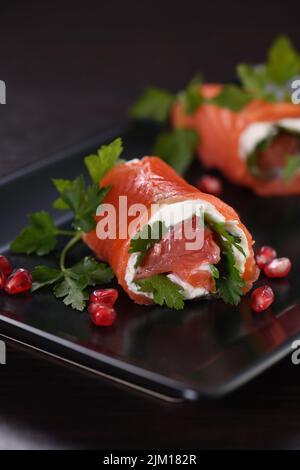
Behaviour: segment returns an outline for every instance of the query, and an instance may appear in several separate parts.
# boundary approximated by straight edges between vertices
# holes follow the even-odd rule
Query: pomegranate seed
[[[281,258],[276,258],[274,259],[264,267],[264,271],[265,275],[271,278],[279,278],[286,277],[290,271],[292,266],[291,262],[289,258],[283,257]]]
[[[5,256],[1,255],[0,256],[0,271],[3,273],[4,277],[8,277],[12,272],[12,268],[8,260]]]
[[[203,175],[202,177],[198,179],[197,183],[197,187],[202,191],[206,193],[212,194],[216,196],[219,196],[222,192],[223,186],[222,188],[222,183],[220,179],[216,177],[208,175]]]
[[[8,294],[12,294],[12,295],[21,293],[26,292],[30,290],[32,286],[32,277],[29,271],[25,269],[21,268],[13,272],[8,278],[5,285],[5,290]]]
[[[258,251],[255,258],[256,260],[257,265],[262,269],[267,264],[277,257],[277,255],[276,250],[269,246],[262,246]]]
[[[106,305],[101,304],[97,303],[90,303],[88,307],[88,311],[90,315],[90,317],[93,323],[98,326],[111,326],[114,322],[116,318],[116,313],[114,309]]]
[[[0,271],[0,290],[4,289],[6,282],[6,278],[1,270]]]
[[[251,308],[256,312],[260,312],[265,310],[270,307],[274,300],[274,295],[273,291],[270,286],[265,285],[254,290],[251,295]]]
[[[90,295],[90,299],[89,299],[91,303],[100,303],[105,305],[111,307],[113,306],[118,297],[118,292],[116,289],[110,288],[112,289],[102,289],[96,290]]]

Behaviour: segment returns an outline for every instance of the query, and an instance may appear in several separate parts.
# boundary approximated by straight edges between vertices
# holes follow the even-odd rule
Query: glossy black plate
[[[119,288],[120,296],[116,305],[119,317],[112,328],[100,328],[92,325],[87,314],[74,311],[55,299],[47,289],[33,295],[10,297],[0,294],[0,334],[121,382],[170,399],[216,397],[233,390],[257,375],[285,355],[290,353],[292,341],[300,335],[299,277],[300,273],[300,198],[259,198],[246,189],[236,187],[224,181],[223,199],[238,211],[259,245],[268,243],[274,246],[282,256],[289,256],[293,261],[293,269],[288,279],[271,282],[277,298],[271,309],[259,315],[252,313],[249,304],[249,296],[244,297],[238,308],[229,307],[219,300],[204,300],[187,302],[185,310],[178,312],[158,307],[144,307],[134,304]],[[0,180],[0,196],[1,206],[0,252],[6,253],[10,242],[26,223],[26,214],[43,209],[51,211],[57,218],[62,216],[51,209],[51,203],[56,196],[51,181],[52,177],[71,178],[83,171],[83,157],[118,135],[122,135],[125,147],[125,158],[139,157],[149,153],[155,132],[152,128],[143,126],[116,130],[105,135],[101,135],[69,150]],[[17,256],[10,254],[14,266],[34,267],[42,261],[37,257]],[[196,160],[186,178],[193,183],[201,173],[200,165]],[[44,262],[54,266],[58,258],[54,255],[45,258]],[[67,219],[60,219],[61,225],[69,223]],[[82,246],[80,255],[88,249]],[[74,252],[74,260],[79,253]]]

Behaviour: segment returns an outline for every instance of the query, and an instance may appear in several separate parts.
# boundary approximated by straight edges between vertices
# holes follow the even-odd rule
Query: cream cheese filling
[[[265,139],[270,137],[276,134],[278,126],[288,131],[295,132],[300,132],[300,118],[287,118],[276,121],[268,122],[259,122],[251,124],[241,133],[239,141],[239,154],[241,159],[246,160],[251,154],[255,149],[259,143]]]

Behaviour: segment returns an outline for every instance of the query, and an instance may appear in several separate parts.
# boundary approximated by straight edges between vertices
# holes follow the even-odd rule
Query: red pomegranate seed
[[[264,267],[264,271],[265,275],[271,278],[279,278],[286,277],[290,271],[292,266],[291,262],[289,258],[283,257],[281,258],[276,258],[274,259]]]
[[[4,289],[6,282],[6,278],[1,270],[0,271],[0,290]]]
[[[206,193],[212,194],[216,196],[219,196],[222,192],[223,189],[221,180],[219,178],[212,176],[208,175],[204,175],[198,179],[197,183],[197,187],[202,191]]]
[[[256,312],[260,312],[265,310],[270,307],[274,300],[274,295],[273,291],[270,287],[265,285],[254,290],[251,295],[251,308]]]
[[[30,290],[32,286],[32,277],[29,271],[25,269],[21,268],[15,271],[10,275],[6,281],[5,287],[5,291],[9,294],[13,294],[12,295],[26,292]]]
[[[102,289],[96,290],[90,295],[90,299],[89,299],[91,303],[100,303],[105,305],[111,307],[113,306],[118,297],[118,292],[116,289],[110,288],[112,289]]]
[[[262,246],[258,251],[255,258],[256,260],[257,265],[262,269],[267,264],[277,257],[277,255],[276,250],[269,246]]]
[[[88,311],[90,315],[90,317],[93,323],[98,326],[111,326],[114,322],[116,318],[116,311],[112,308],[106,305],[101,304],[97,303],[90,303],[88,307]]]
[[[0,256],[0,271],[3,273],[4,277],[8,277],[12,272],[12,268],[8,260],[5,256],[1,255]]]

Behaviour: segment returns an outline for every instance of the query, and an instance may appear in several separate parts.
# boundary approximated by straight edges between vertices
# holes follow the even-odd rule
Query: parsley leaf
[[[61,195],[61,199],[64,203],[74,214],[73,227],[77,230],[81,230],[85,232],[88,232],[96,226],[95,215],[97,208],[108,192],[110,188],[99,188],[98,184],[94,183],[86,187],[86,183],[82,174],[74,180],[67,183],[65,179],[63,185],[60,180],[53,180],[56,186]]]
[[[178,95],[180,99],[184,105],[186,113],[191,114],[196,111],[199,106],[205,102],[204,98],[201,93],[200,87],[203,82],[202,76],[195,76],[190,82],[187,86],[185,90]]]
[[[65,276],[64,280],[60,283],[55,285],[53,292],[56,297],[62,299],[65,305],[70,306],[74,309],[81,311],[83,311],[85,307],[86,301],[88,298],[88,292],[84,290],[84,283],[82,283],[81,279],[75,280],[68,276]]]
[[[61,179],[53,179],[52,181],[56,188],[59,193],[61,193],[67,189],[70,189],[72,185],[72,181],[71,180]],[[53,203],[53,207],[58,210],[68,210],[69,206],[65,203],[61,197],[58,197]]]
[[[293,46],[289,38],[281,34],[274,42],[269,52],[267,66],[266,65],[267,74],[270,80],[271,81],[279,85],[285,85],[289,80],[293,78],[300,73],[300,56]]]
[[[137,101],[131,108],[130,113],[131,117],[138,119],[147,119],[152,120],[160,124],[165,122],[169,116],[171,107],[175,99],[173,95],[168,92],[158,88],[152,87],[148,87],[145,92]]]
[[[239,87],[235,85],[225,85],[220,93],[215,97],[210,100],[210,103],[214,104],[218,106],[230,109],[235,112],[237,112],[244,108],[252,99],[251,95]]]
[[[289,95],[288,82],[300,73],[300,56],[294,48],[290,40],[285,36],[279,36],[274,42],[270,49],[268,56],[267,63],[259,66],[253,66],[246,64],[240,64],[237,68],[237,73],[245,90],[252,94],[253,98],[262,99],[273,102],[285,100]]]
[[[84,309],[88,295],[86,288],[89,286],[93,286],[110,282],[114,276],[113,271],[104,263],[99,263],[93,258],[88,256],[72,267],[62,270],[56,269],[45,266],[38,266],[32,271],[33,283],[32,291],[54,284],[53,294],[58,298],[62,298],[66,306],[70,305],[75,309],[82,311]]]
[[[286,162],[285,166],[283,170],[283,177],[286,183],[287,183],[294,177],[296,172],[300,169],[300,155],[298,154],[296,155],[288,155],[286,158]]]
[[[56,282],[62,278],[63,274],[60,270],[48,267],[49,266],[36,266],[32,273],[33,283],[32,288],[32,292],[37,290],[45,286],[50,285]]]
[[[104,263],[97,262],[93,257],[87,256],[82,260],[70,269],[66,271],[72,275],[72,276],[78,279],[81,278],[82,282],[85,281],[86,286],[94,286],[97,284],[101,284],[110,282],[114,276],[112,269]]]
[[[110,282],[114,276],[110,267],[103,263],[99,263],[91,257],[85,257],[84,259],[72,267],[64,270],[63,274],[65,279],[60,283],[54,286],[54,295],[58,298],[62,298],[66,306],[70,305],[75,309],[82,311],[85,307],[86,301],[88,298],[88,294],[86,290],[87,287]]]
[[[150,277],[136,282],[142,292],[152,292],[154,301],[161,306],[165,305],[170,308],[174,308],[178,310],[183,309],[184,305],[184,299],[181,287],[173,282],[165,275],[159,274]]]
[[[88,296],[87,287],[109,282],[113,277],[113,273],[110,267],[103,263],[99,263],[91,257],[86,257],[74,266],[66,268],[65,263],[67,253],[81,240],[83,232],[88,232],[96,227],[95,215],[97,208],[110,189],[109,187],[99,188],[99,181],[107,171],[113,167],[122,152],[122,140],[118,137],[111,144],[103,146],[98,150],[98,154],[86,157],[85,163],[92,179],[93,183],[88,186],[82,174],[73,180],[61,179],[54,179],[53,182],[60,196],[54,203],[54,207],[60,210],[71,210],[73,214],[73,226],[76,231],[57,228],[52,217],[44,211],[34,213],[29,216],[30,223],[11,244],[11,249],[18,253],[35,253],[40,256],[47,254],[56,247],[58,236],[64,236],[71,237],[60,253],[60,269],[51,268],[47,266],[36,266],[32,273],[33,279],[32,292],[43,287],[53,285],[53,291],[56,297],[63,299],[64,303],[80,311],[84,309]]]
[[[117,138],[112,142],[108,145],[103,145],[99,150],[98,148],[97,154],[93,154],[85,157],[84,161],[93,182],[98,184],[103,177],[115,164],[119,158],[123,150],[123,147],[121,138]]]
[[[214,265],[212,265],[214,264],[210,265],[210,270],[213,277],[213,278],[218,279],[219,279],[220,275],[218,268]]]
[[[245,283],[241,277],[239,272],[234,264],[235,260],[230,250],[227,250],[225,258],[225,272],[216,280],[216,284],[217,290],[224,302],[233,305],[238,305],[242,294],[242,288],[244,287]]]
[[[222,257],[220,262],[217,267],[212,268],[212,274],[215,279],[216,287],[217,291],[225,303],[236,305],[239,303],[242,293],[242,288],[244,287],[245,283],[235,265],[235,258],[233,248],[234,247],[245,255],[244,251],[240,245],[240,238],[230,234],[226,229],[224,223],[215,223],[206,218],[206,222],[210,225],[213,231],[217,234],[222,252]],[[217,272],[214,268],[215,268],[219,271]]]
[[[264,99],[268,101],[276,101],[276,94],[269,85],[271,84],[267,75],[266,66],[251,66],[247,64],[241,64],[237,66],[237,74],[245,90],[252,94],[255,98],[260,99]]]
[[[226,229],[224,223],[214,223],[213,226],[213,230],[216,232],[231,245],[232,245],[246,257],[246,255],[243,249],[240,244],[242,240],[238,236],[230,234]]]
[[[154,154],[162,158],[180,174],[184,173],[192,161],[195,153],[196,147],[199,141],[199,137],[195,131],[191,129],[178,129],[168,132],[164,132],[159,135],[156,141],[154,149]]]
[[[139,253],[135,264],[135,268],[139,266],[142,262],[147,253],[152,246],[163,237],[167,230],[167,228],[164,223],[160,221],[155,221],[152,226],[150,225],[146,225],[131,239],[129,253]]]
[[[41,211],[29,215],[30,225],[22,230],[20,234],[11,244],[10,249],[17,253],[24,253],[28,254],[35,253],[40,256],[47,254],[56,247],[58,231],[51,216],[46,211]]]

